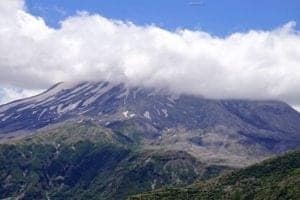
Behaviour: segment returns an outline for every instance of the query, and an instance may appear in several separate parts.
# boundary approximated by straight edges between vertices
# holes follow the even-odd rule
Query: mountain
[[[82,82],[78,83],[58,83],[40,95],[16,101],[0,106],[0,141],[4,142],[11,139],[33,134],[38,130],[51,128],[69,122],[78,122],[89,120],[98,125],[106,128],[113,132],[122,134],[134,143],[139,145],[146,150],[159,150],[184,151],[195,157],[202,162],[217,165],[225,165],[233,167],[243,167],[261,160],[272,155],[276,155],[300,146],[300,114],[285,103],[276,101],[224,100],[217,100],[189,95],[175,95],[167,91],[141,87],[133,87],[123,84],[114,84],[107,82]]]
[[[79,83],[59,83],[39,95],[16,101],[0,106],[0,198],[23,199],[125,199],[129,196],[139,193],[165,187],[179,187],[191,184],[197,180],[206,180],[252,164],[268,158],[300,147],[300,114],[284,102],[274,101],[234,100],[218,100],[183,94],[179,95],[165,90],[142,87],[134,87],[123,84],[115,84],[107,82],[81,82]],[[225,184],[220,177],[216,183],[212,180],[213,184]],[[214,190],[212,195],[224,195]],[[239,176],[237,180],[248,181]],[[297,183],[297,180],[291,179],[292,183]],[[234,181],[234,186],[239,184]],[[211,189],[205,186],[205,190]]]
[[[129,200],[137,200],[141,199],[146,200],[162,199],[167,200],[183,200],[187,199],[192,200],[222,199],[226,200],[233,199],[237,199],[244,200],[248,199],[259,200],[257,199],[266,200],[264,199],[272,200],[289,199],[293,200],[300,199],[300,151],[293,151],[295,152],[290,152],[285,155],[267,160],[263,162],[238,171],[233,172],[211,180],[204,182],[199,182],[184,188],[175,188],[163,189],[130,197]]]
[[[23,138],[7,141],[3,144],[0,144],[0,199],[125,199],[130,195],[166,186],[179,186],[190,184],[198,179],[206,179],[232,169],[225,167],[209,165],[201,162],[189,154],[183,151],[167,150],[163,151],[151,150],[144,150],[138,144],[134,144],[131,139],[117,132],[114,132],[107,128],[97,125],[90,121],[83,121],[81,122],[71,122],[44,130],[40,130],[36,133]]]

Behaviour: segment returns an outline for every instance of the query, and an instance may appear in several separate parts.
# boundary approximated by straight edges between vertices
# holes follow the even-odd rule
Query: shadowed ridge
[[[227,200],[228,199],[275,199],[273,200],[282,199],[300,199],[300,150],[297,151],[289,152],[284,155],[266,160],[260,163],[222,176],[205,182],[199,182],[184,188],[175,188],[163,189],[133,196],[127,199],[130,200],[136,200],[140,199],[147,200],[161,199],[170,200],[183,200],[188,199],[192,200],[221,199]]]

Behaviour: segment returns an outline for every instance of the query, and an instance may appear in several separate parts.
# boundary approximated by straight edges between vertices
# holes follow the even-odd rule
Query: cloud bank
[[[290,22],[276,29],[267,31],[253,30],[243,33],[234,33],[223,38],[215,36],[203,31],[195,31],[183,29],[172,32],[153,25],[145,26],[138,26],[130,22],[120,21],[109,19],[96,14],[91,15],[85,12],[81,12],[61,22],[61,28],[55,29],[47,26],[42,18],[33,16],[26,11],[24,1],[18,0],[5,0],[0,2],[0,84],[2,88],[11,87],[17,87],[27,91],[45,89],[55,83],[61,81],[104,80],[123,82],[130,84],[168,88],[175,92],[200,95],[210,98],[239,98],[262,99],[276,99],[286,101],[293,105],[300,105],[300,34],[295,28],[295,22]]]
[[[2,102],[3,104],[17,99],[22,99],[31,96],[36,95],[38,93],[44,92],[41,90],[31,90],[13,87],[2,87],[4,88],[0,88],[0,103]]]

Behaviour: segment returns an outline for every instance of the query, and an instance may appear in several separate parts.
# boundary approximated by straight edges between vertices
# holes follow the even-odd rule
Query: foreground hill
[[[153,200],[157,199],[166,200],[172,200],[201,199],[205,200],[210,199],[241,199],[280,200],[284,200],[288,199],[292,200],[296,200],[300,199],[300,151],[294,151],[296,152],[291,152],[277,158],[267,160],[263,162],[241,170],[204,182],[196,183],[188,187],[182,188],[164,189],[134,196],[128,199],[133,200]]]
[[[207,165],[184,151],[168,150],[162,151],[142,149],[139,144],[122,134],[97,125],[90,121],[84,121],[76,123],[67,123],[44,129],[24,138],[7,141],[0,145],[0,199],[10,198],[15,199],[125,199],[128,195],[159,188],[163,186],[177,186],[189,184],[198,179],[206,179],[228,170],[226,167]]]
[[[300,146],[300,114],[285,103],[276,101],[225,100],[215,100],[187,95],[174,95],[166,91],[140,87],[132,87],[122,84],[114,84],[106,82],[82,82],[80,83],[61,83],[54,86],[45,92],[39,95],[0,106],[0,140],[4,141],[14,137],[31,133],[41,128],[54,126],[67,121],[76,122],[87,119],[114,132],[123,134],[133,141],[138,141],[145,149],[157,151],[161,150],[182,151],[189,153],[203,162],[218,165],[226,165],[236,167],[244,167],[271,156],[296,148]]]

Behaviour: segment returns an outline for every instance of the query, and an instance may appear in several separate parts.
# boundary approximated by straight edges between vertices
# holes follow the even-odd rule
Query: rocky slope
[[[123,84],[113,84],[106,82],[83,82],[79,83],[61,83],[54,86],[45,92],[39,95],[0,106],[0,133],[1,141],[31,133],[41,128],[50,127],[70,121],[76,122],[84,120],[91,120],[95,123],[116,132],[123,134],[135,142],[139,142],[144,149],[153,150],[170,150],[187,152],[204,162],[212,164],[224,164],[236,167],[245,166],[265,158],[300,146],[300,114],[288,105],[282,102],[272,101],[228,100],[214,100],[186,95],[177,95],[171,94],[166,91],[139,87],[130,87]]]

